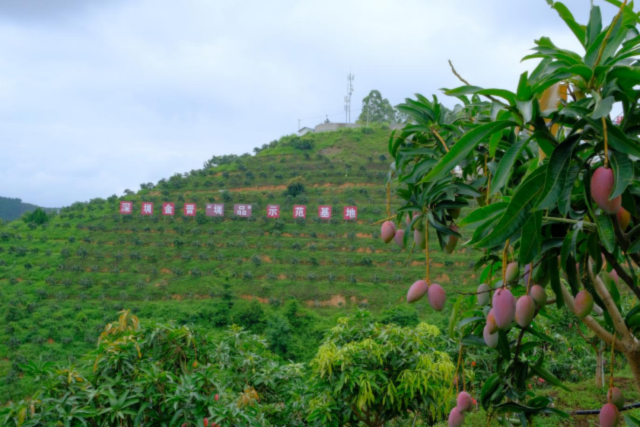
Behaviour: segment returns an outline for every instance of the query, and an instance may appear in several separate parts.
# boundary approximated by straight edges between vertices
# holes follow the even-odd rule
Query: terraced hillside
[[[306,336],[290,344],[286,357],[304,360],[314,353],[316,343],[335,318],[357,307],[366,307],[382,316],[413,315],[404,302],[408,286],[424,274],[424,255],[383,243],[378,236],[379,226],[372,223],[386,217],[386,193],[384,178],[389,166],[386,151],[389,129],[368,128],[284,138],[261,147],[255,156],[225,156],[207,161],[203,169],[174,175],[155,184],[143,184],[141,191],[72,205],[43,225],[29,224],[19,220],[0,226],[0,310],[5,327],[0,329],[0,398],[8,398],[29,388],[20,382],[19,362],[40,357],[46,361],[72,361],[95,344],[100,333],[122,308],[131,308],[140,318],[210,325],[212,330],[236,322],[259,332],[275,328],[275,335],[303,333],[277,329],[265,319],[266,314],[294,310],[307,321]],[[461,248],[452,257],[438,251],[432,254],[432,276],[446,288],[475,287],[473,264],[476,255]],[[449,309],[437,315],[422,302],[416,305],[418,314],[443,327]],[[205,217],[205,203],[225,203],[225,217]],[[254,214],[249,218],[234,217],[232,207],[235,203],[252,204]],[[358,206],[358,221],[343,221],[342,208],[347,205]],[[329,221],[317,218],[318,205],[332,205],[334,218]],[[175,217],[161,216],[162,202],[175,202],[178,213]],[[183,217],[181,212],[183,203],[197,203],[197,217]],[[307,220],[293,220],[293,205],[307,205]],[[119,202],[124,200],[134,202],[133,215],[119,215]],[[267,219],[266,205],[280,204],[280,219]],[[139,215],[141,202],[154,202],[154,216]]]

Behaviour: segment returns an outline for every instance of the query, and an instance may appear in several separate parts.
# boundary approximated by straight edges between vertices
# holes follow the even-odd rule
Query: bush
[[[25,223],[31,224],[40,225],[44,224],[49,221],[50,217],[44,210],[40,208],[36,208],[34,211],[25,213],[22,218]]]

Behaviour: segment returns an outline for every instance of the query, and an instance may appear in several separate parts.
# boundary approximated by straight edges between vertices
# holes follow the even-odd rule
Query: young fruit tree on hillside
[[[495,373],[485,381],[478,400],[490,416],[506,426],[515,416],[525,426],[534,416],[546,413],[569,416],[552,407],[550,397],[537,396],[526,387],[535,375],[560,388],[565,386],[545,368],[544,344],[554,342],[537,327],[537,315],[553,310],[575,316],[603,342],[625,356],[632,371],[636,389],[640,392],[640,304],[633,300],[640,297],[640,288],[635,270],[640,262],[640,183],[634,177],[640,174],[640,110],[638,106],[640,77],[638,16],[626,2],[607,0],[618,7],[610,25],[602,26],[600,7],[592,7],[587,25],[576,22],[568,9],[560,2],[549,2],[584,47],[580,54],[558,47],[548,37],[541,37],[527,59],[540,61],[532,72],[522,73],[516,91],[482,88],[471,84],[451,68],[464,85],[443,92],[463,102],[452,111],[443,107],[435,96],[431,100],[419,94],[397,108],[410,117],[410,124],[390,137],[389,150],[394,160],[388,180],[397,180],[403,205],[382,225],[381,238],[406,246],[413,236],[413,249],[425,248],[426,277],[410,286],[407,298],[412,303],[426,295],[434,310],[443,310],[446,292],[458,298],[453,306],[451,334],[459,340],[460,359],[478,345],[495,349]],[[463,295],[454,289],[444,289],[429,278],[429,234],[434,232],[442,249],[451,254],[463,234],[467,245],[484,253],[475,267],[480,270],[477,294]],[[621,419],[622,391],[610,383],[608,400],[599,413],[601,426],[614,426]],[[449,417],[449,426],[463,425],[468,398],[463,393]],[[469,213],[459,222],[460,209],[471,206]],[[640,423],[631,416],[624,416],[631,426]]]

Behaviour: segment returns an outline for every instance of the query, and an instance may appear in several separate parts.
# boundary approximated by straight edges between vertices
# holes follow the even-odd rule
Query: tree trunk
[[[640,394],[640,350],[634,350],[627,352],[623,352],[628,362],[634,378],[634,384],[637,390]]]
[[[604,365],[605,367],[603,352],[604,343],[601,341],[596,344],[595,348],[597,357],[596,369],[595,378],[595,383],[596,387],[603,388],[604,386]]]

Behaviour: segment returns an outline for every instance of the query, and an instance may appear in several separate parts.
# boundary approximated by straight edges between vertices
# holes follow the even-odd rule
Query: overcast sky
[[[460,86],[446,63],[451,58],[459,72],[474,85],[514,89],[520,73],[536,64],[519,62],[540,36],[550,36],[556,44],[581,52],[575,39],[545,0],[327,0],[273,1],[254,0],[0,0],[0,196],[15,197],[50,208],[138,189],[141,182],[156,182],[173,174],[199,168],[211,155],[251,152],[253,148],[296,131],[299,118],[304,126],[316,126],[327,113],[332,121],[344,121],[343,102],[349,70],[355,75],[352,116],[357,118],[362,98],[372,89],[377,89],[395,105],[415,93],[439,93],[439,88]],[[590,0],[567,0],[579,22],[587,22]],[[598,0],[608,20],[616,9]]]

